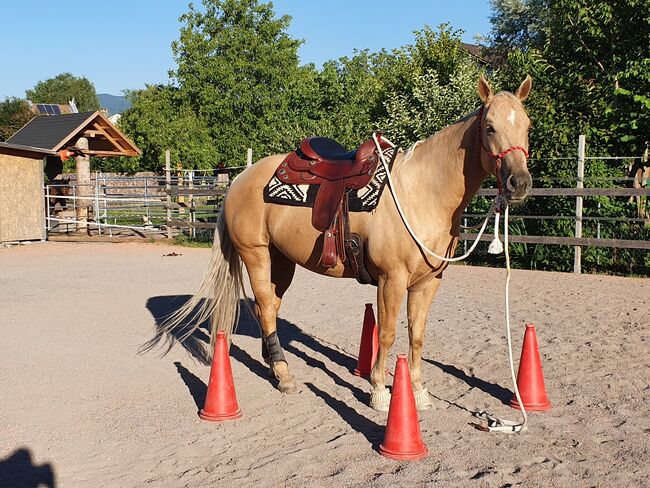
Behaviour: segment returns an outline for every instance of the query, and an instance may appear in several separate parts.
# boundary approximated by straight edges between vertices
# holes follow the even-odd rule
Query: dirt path
[[[186,348],[177,344],[164,357],[159,351],[138,356],[138,347],[151,338],[161,317],[194,291],[208,261],[209,250],[142,244],[88,244],[46,243],[0,250],[0,487],[32,486],[51,477],[56,487],[80,487],[365,486],[575,486],[650,486],[650,354],[650,280],[521,271],[514,271],[511,290],[515,348],[518,357],[525,322],[535,322],[552,410],[532,415],[529,432],[519,436],[485,434],[470,427],[470,410],[481,409],[514,419],[515,411],[504,405],[511,397],[502,320],[503,270],[454,266],[449,269],[429,317],[424,368],[425,383],[435,398],[436,409],[421,414],[420,428],[431,455],[419,462],[396,462],[383,458],[375,450],[383,436],[386,416],[367,407],[368,382],[353,376],[365,302],[374,302],[374,289],[348,280],[334,280],[299,271],[282,309],[279,334],[291,369],[301,386],[298,395],[283,396],[267,382],[256,326],[244,319],[231,351],[233,372],[243,419],[221,424],[203,422],[195,415],[204,398],[209,367],[200,362],[204,333]],[[404,312],[389,365],[393,368],[396,354],[408,348]]]

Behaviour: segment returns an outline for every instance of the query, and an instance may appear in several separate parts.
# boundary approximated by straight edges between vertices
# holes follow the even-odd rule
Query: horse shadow
[[[52,464],[46,463],[39,465],[34,465],[32,453],[29,449],[22,447],[15,451],[6,458],[0,460],[0,486],[16,488],[35,488],[39,487],[56,488],[56,478]]]
[[[157,349],[161,350],[160,356],[164,356],[178,343],[188,352],[190,356],[203,365],[210,365],[210,354],[206,346],[210,344],[210,327],[207,321],[203,322],[194,330],[188,334],[192,327],[190,320],[184,321],[176,327],[168,330],[165,326],[166,320],[190,300],[191,295],[179,295],[175,296],[161,296],[149,298],[145,306],[154,318],[156,329],[152,338],[139,347],[138,352],[145,353]]]
[[[165,320],[184,305],[192,297],[189,295],[151,297],[146,305],[155,320],[156,330],[153,337],[140,347],[140,352],[146,352],[160,346],[163,351],[161,355],[166,355],[176,343],[180,344],[192,358],[204,365],[209,365],[211,356],[208,350],[210,343],[210,326],[208,322],[201,323],[192,333],[188,334],[190,323],[182,323],[177,328],[169,330],[164,327]],[[356,359],[333,345],[304,331],[297,325],[279,316],[277,320],[278,331],[284,350],[303,360],[307,365],[320,370],[327,374],[337,385],[349,390],[360,403],[367,404],[368,394],[329,369],[325,363],[297,347],[297,343],[322,355],[345,370],[352,371],[356,365]],[[351,407],[310,383],[304,383],[311,392],[320,398],[334,410],[356,431],[363,433],[374,448],[381,439],[382,428],[358,413]],[[512,395],[511,391],[498,385],[467,374],[454,366],[423,358],[428,363],[438,368],[446,374],[456,377],[472,388],[477,388],[507,405]],[[240,299],[240,314],[233,334],[261,339],[261,332],[256,318],[252,314],[253,300]],[[242,364],[259,377],[274,384],[276,380],[270,375],[268,366],[264,363],[233,343],[230,347],[230,354],[232,358]],[[201,409],[208,389],[204,382],[177,361],[174,365],[193,398],[197,408]]]
[[[438,368],[445,373],[458,379],[464,382],[471,388],[477,388],[496,399],[500,401],[503,405],[508,405],[510,400],[513,396],[513,392],[495,383],[491,383],[474,376],[470,376],[460,369],[448,364],[445,364],[434,360],[423,358],[424,361]]]
[[[139,348],[140,353],[148,352],[158,348],[162,350],[161,356],[166,355],[176,343],[180,344],[189,354],[193,358],[201,364],[209,365],[211,356],[207,348],[210,343],[210,324],[206,321],[200,324],[192,333],[188,334],[191,326],[191,318],[170,330],[166,329],[164,325],[167,319],[190,299],[190,295],[152,297],[147,301],[146,307],[154,318],[156,329],[152,338]],[[334,346],[305,332],[297,325],[285,319],[278,317],[277,322],[278,333],[284,348],[288,351],[294,353],[299,350],[292,344],[299,343],[321,354],[337,365],[352,371],[356,365],[356,359],[348,354],[339,350]],[[238,335],[261,339],[261,333],[257,320],[251,313],[253,306],[252,300],[240,299],[240,312],[239,319],[234,330],[234,335]],[[243,363],[260,376],[262,368],[265,372],[267,367],[233,344],[231,348],[231,355],[237,360]]]
[[[190,333],[191,327],[191,318],[172,329],[165,328],[165,321],[185,304],[192,297],[189,295],[151,297],[145,305],[154,318],[156,329],[152,338],[139,347],[139,354],[158,349],[163,357],[177,344],[184,348],[193,359],[204,365],[210,365],[211,356],[209,352],[210,338],[210,324],[206,320]],[[314,351],[320,353],[334,363],[350,371],[356,366],[356,359],[319,339],[303,331],[296,325],[285,319],[278,318],[277,323],[280,336],[285,350],[302,359],[306,364],[320,369],[330,376],[337,385],[344,387],[351,391],[356,399],[363,403],[367,400],[367,394],[328,369],[324,362],[314,358],[297,347],[294,343],[300,343]],[[242,299],[239,304],[241,312],[233,334],[261,339],[261,332],[257,320],[252,314],[253,302]],[[277,381],[269,372],[268,366],[252,356],[245,350],[232,343],[230,347],[230,354],[232,358],[242,364],[259,377],[276,385]],[[179,375],[189,391],[198,409],[202,407],[207,391],[207,385],[177,360],[174,364]],[[350,425],[359,423],[352,419]]]

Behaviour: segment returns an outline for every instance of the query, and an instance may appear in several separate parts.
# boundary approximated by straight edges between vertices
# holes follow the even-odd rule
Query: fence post
[[[248,148],[247,151],[247,167],[253,166],[252,165],[252,148]]]
[[[168,148],[165,152],[165,168],[166,190],[166,201],[167,207],[166,214],[167,220],[166,224],[167,230],[167,238],[171,239],[171,229],[170,225],[171,217],[171,197],[170,193],[171,187],[171,176],[170,155],[170,151]]]
[[[77,194],[81,204],[76,207],[75,216],[75,226],[76,230],[83,230],[89,233],[88,218],[88,209],[92,204],[90,198],[92,194],[91,184],[90,157],[87,155],[75,155]],[[77,139],[76,145],[82,152],[89,149],[88,140],[84,137]]]
[[[583,189],[584,175],[585,151],[586,141],[585,135],[579,135],[578,148],[578,164],[576,189]],[[576,213],[575,236],[577,238],[582,238],[582,225],[583,203],[583,196],[580,195],[576,197]],[[581,274],[581,246],[574,246],[574,273]]]
[[[94,197],[95,195],[94,204],[94,215],[95,223],[97,227],[98,236],[101,237],[101,225],[100,218],[99,195],[98,173],[96,170],[95,174]]]
[[[190,235],[193,239],[196,238],[196,233],[195,229],[192,224],[195,222],[195,204],[193,195],[194,181],[194,170],[188,172],[187,176],[188,182],[188,194],[189,213],[190,231]]]

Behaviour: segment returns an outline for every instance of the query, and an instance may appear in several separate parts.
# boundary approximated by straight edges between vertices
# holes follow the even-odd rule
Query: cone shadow
[[[207,392],[207,385],[200,379],[183,366],[180,362],[176,361],[174,364],[183,381],[188,389],[194,401],[198,411],[203,407]]]

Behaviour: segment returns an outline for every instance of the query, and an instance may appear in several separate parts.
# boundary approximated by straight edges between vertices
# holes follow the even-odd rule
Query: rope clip
[[[469,423],[478,430],[489,432],[499,432],[513,434],[520,433],[528,429],[522,424],[511,421],[495,418],[486,412],[481,410],[482,411],[471,412],[474,417],[487,423],[487,425],[476,423]]]

